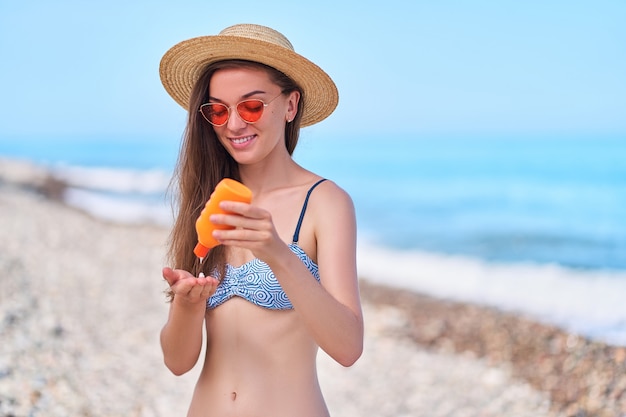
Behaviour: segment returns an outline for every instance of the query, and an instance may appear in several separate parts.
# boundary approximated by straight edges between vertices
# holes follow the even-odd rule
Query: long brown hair
[[[285,146],[291,156],[298,142],[303,104],[306,99],[301,88],[291,79],[281,72],[271,67],[256,62],[240,60],[226,60],[209,64],[196,83],[191,93],[187,126],[184,132],[177,163],[169,190],[177,216],[170,236],[168,254],[169,260],[173,267],[186,270],[196,274],[201,271],[207,275],[217,273],[220,277],[224,275],[226,260],[226,252],[222,246],[213,248],[201,267],[193,251],[197,241],[195,222],[219,180],[229,177],[240,181],[239,166],[219,141],[212,126],[204,120],[198,110],[209,98],[209,84],[212,76],[217,70],[237,68],[251,68],[266,70],[272,81],[281,88],[282,94],[288,94],[294,91],[300,92],[297,114],[293,121],[285,124]]]

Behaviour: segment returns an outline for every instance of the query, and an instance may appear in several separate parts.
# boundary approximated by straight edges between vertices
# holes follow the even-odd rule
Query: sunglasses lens
[[[264,103],[260,100],[253,99],[240,102],[237,106],[237,111],[240,116],[245,122],[252,123],[257,122],[261,117],[263,113],[264,107]]]
[[[209,103],[201,106],[201,111],[206,120],[215,125],[218,126],[224,125],[228,120],[229,114],[228,107],[223,104],[219,103]]]

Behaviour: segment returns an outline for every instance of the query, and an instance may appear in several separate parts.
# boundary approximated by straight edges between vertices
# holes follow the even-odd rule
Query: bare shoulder
[[[342,188],[333,181],[331,180],[325,180],[324,182],[320,183],[314,192],[316,195],[314,199],[312,198],[311,204],[315,206],[314,210],[324,213],[330,211],[328,208],[332,207],[335,209],[342,206],[348,210],[353,210],[354,208],[351,196]]]
[[[357,231],[355,211],[352,199],[348,192],[332,181],[326,181],[319,185],[319,193],[313,202],[314,228],[313,233],[317,260],[320,270],[321,281],[325,288],[338,300],[346,305],[352,305],[357,310],[358,299],[356,261],[356,235]]]
[[[348,192],[331,180],[326,180],[318,185],[314,191],[309,203],[310,210],[312,211],[318,225],[328,225],[332,227],[341,221],[344,225],[354,223],[355,211],[353,201]]]

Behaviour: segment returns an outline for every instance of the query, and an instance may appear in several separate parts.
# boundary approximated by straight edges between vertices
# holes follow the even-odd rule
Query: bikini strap
[[[310,196],[313,190],[321,183],[327,180],[325,179],[321,179],[312,186],[308,191],[301,211],[295,232],[293,238],[293,243],[297,245],[299,238],[299,234],[301,226],[306,210],[309,199]]]

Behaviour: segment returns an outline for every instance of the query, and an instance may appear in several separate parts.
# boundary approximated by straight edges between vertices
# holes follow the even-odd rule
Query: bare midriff
[[[206,323],[208,338],[204,365],[198,380],[189,411],[188,417],[266,416],[281,417],[328,417],[328,412],[319,387],[316,370],[316,358],[318,347],[307,333],[295,310],[272,310],[261,308],[236,296],[214,309],[206,312]]]

